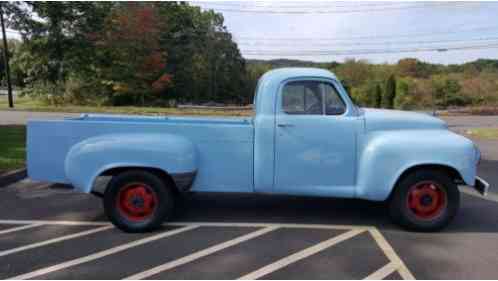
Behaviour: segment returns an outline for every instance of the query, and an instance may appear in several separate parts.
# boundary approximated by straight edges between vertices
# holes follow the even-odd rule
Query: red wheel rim
[[[433,219],[439,216],[443,211],[446,207],[447,203],[446,197],[446,192],[442,189],[440,185],[432,181],[424,181],[411,186],[408,192],[407,205],[408,207],[415,216],[420,219],[427,219],[425,220]]]
[[[119,191],[117,199],[117,205],[120,212],[126,219],[139,222],[148,219],[154,212],[157,206],[157,196],[153,190],[148,185],[141,183],[133,183],[125,186]]]

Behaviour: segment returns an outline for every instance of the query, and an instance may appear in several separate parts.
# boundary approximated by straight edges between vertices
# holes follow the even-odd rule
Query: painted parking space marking
[[[73,221],[57,220],[59,221],[53,220],[0,220],[0,224],[20,225],[31,224],[53,225],[61,225],[72,226],[70,225],[79,226],[105,226],[112,225],[108,222],[103,222],[81,221]]]
[[[36,223],[34,224],[30,224],[22,226],[9,228],[4,230],[2,230],[0,231],[0,235],[9,233],[23,230],[33,228],[42,226],[44,224]]]
[[[218,227],[199,227],[191,231],[182,232],[180,235],[175,235],[136,247],[128,249],[122,252],[104,257],[85,263],[68,268],[64,270],[57,271],[38,277],[39,278],[54,280],[77,279],[91,280],[98,279],[111,280],[122,279],[126,277],[197,252],[210,247],[255,231],[261,229],[256,227],[249,227],[245,228],[235,227],[225,227],[221,229]],[[70,260],[78,257],[62,259],[62,261],[51,263],[47,265],[31,269],[27,269],[16,274],[11,274],[6,277],[11,276],[19,275],[26,272],[60,263],[66,260]],[[97,250],[78,255],[85,256],[112,247],[112,246]],[[117,233],[105,234],[110,239],[121,231],[115,229]],[[136,236],[136,234],[125,234],[128,236]],[[112,245],[116,246],[124,243],[119,243]],[[168,274],[173,271],[167,271]],[[211,259],[210,255],[207,259]]]
[[[398,267],[399,266],[392,262],[391,262],[386,265],[375,272],[366,277],[365,280],[381,280],[388,276],[392,273],[396,271]]]
[[[114,227],[110,225],[105,226],[101,227],[98,228],[80,232],[78,232],[74,234],[67,235],[60,237],[51,239],[44,241],[31,244],[11,249],[2,251],[0,253],[0,257],[1,257],[35,248],[44,246],[63,241],[80,237],[103,231]]]
[[[251,280],[258,279],[270,273],[310,256],[328,248],[334,245],[360,234],[364,230],[351,230],[347,232],[339,235],[330,239],[317,244],[313,246],[293,254],[277,261],[264,267],[240,277],[237,279],[247,280]]]
[[[10,279],[29,279],[55,271],[63,269],[80,264],[104,257],[113,254],[147,243],[160,239],[186,231],[188,231],[196,228],[199,226],[193,225],[169,231],[162,233],[121,245],[99,252],[83,257],[72,260],[55,265],[40,269],[24,274],[9,278]]]
[[[377,228],[371,228],[369,231],[373,238],[374,238],[378,245],[391,262],[395,264],[398,272],[404,279],[411,280],[416,279],[413,275],[403,262],[399,257],[391,246]]]
[[[271,263],[249,273],[241,272],[241,279],[257,279],[277,270],[288,266],[290,267],[299,260],[303,260],[328,248],[334,249],[334,245],[346,241],[359,234],[366,232],[370,234],[378,247],[389,261],[386,265],[372,273],[366,275],[366,279],[381,279],[397,273],[404,279],[416,279],[377,228],[370,226],[359,226],[337,225],[269,223],[227,223],[205,222],[174,222],[163,224],[167,226],[180,227],[180,228],[168,231],[162,233],[112,247],[95,253],[54,264],[26,273],[19,274],[8,279],[30,279],[99,259],[151,242],[200,227],[220,227],[221,232],[224,227],[260,227],[260,229],[241,236],[215,245],[149,269],[130,275],[126,279],[142,279],[189,263],[215,253],[254,238],[281,228],[348,230],[346,232]],[[0,252],[0,257],[18,252],[40,247],[70,239],[113,228],[111,224],[107,222],[71,221],[25,220],[0,220],[0,224],[21,225],[12,229],[26,229],[49,225],[70,226],[96,226],[93,229],[15,248]]]
[[[265,227],[265,228],[231,240],[225,242],[208,248],[192,254],[173,261],[133,275],[124,279],[130,279],[134,280],[139,279],[144,279],[159,273],[193,261],[235,245],[243,242],[257,237],[275,230],[279,227]]]

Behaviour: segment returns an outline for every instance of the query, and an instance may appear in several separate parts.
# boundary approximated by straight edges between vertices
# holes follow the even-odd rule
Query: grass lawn
[[[477,139],[497,140],[498,140],[498,128],[473,128],[475,129],[470,129],[465,132],[468,135]]]
[[[25,156],[26,150],[25,143],[26,133],[25,126],[0,126],[0,173],[11,170],[23,167],[25,164]]]
[[[116,113],[125,114],[162,115],[193,115],[216,116],[249,116],[253,114],[252,110],[245,109],[239,110],[207,109],[182,109],[176,108],[154,107],[121,106],[77,106],[73,105],[55,106],[46,105],[32,99],[15,97],[14,102],[15,110],[41,112],[55,112],[78,113]],[[0,110],[9,110],[6,96],[0,96]]]

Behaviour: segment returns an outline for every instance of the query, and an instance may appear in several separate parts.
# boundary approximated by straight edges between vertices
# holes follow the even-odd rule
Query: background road
[[[16,111],[5,111],[0,110],[0,125],[22,124],[26,124],[27,120],[32,119],[51,119],[53,118],[58,119],[66,117],[72,117],[79,116],[81,113],[69,113],[47,112],[38,112]],[[451,129],[459,131],[470,128],[483,127],[498,127],[498,116],[439,116],[448,123]]]

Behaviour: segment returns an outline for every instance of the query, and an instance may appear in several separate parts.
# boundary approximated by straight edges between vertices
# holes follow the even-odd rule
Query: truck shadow
[[[248,222],[271,223],[329,224],[355,225],[353,226],[368,225],[387,230],[402,230],[399,226],[391,222],[388,214],[387,203],[350,199],[317,198],[307,197],[279,196],[256,195],[252,194],[192,194],[183,197],[177,209],[176,221]],[[442,232],[479,232],[498,233],[498,203],[462,193],[460,210],[452,223]],[[479,169],[478,174],[489,182],[491,194],[497,194],[494,189],[498,184],[498,161],[482,160]]]
[[[182,200],[177,208],[177,213],[173,220],[178,221],[260,223],[283,223],[316,224],[348,225],[359,226],[373,226],[383,230],[401,230],[401,228],[390,221],[386,203],[349,199],[311,198],[279,196],[218,194],[193,194]],[[484,200],[470,195],[462,194],[461,210],[454,220],[443,232],[479,232],[498,233],[498,203]]]

